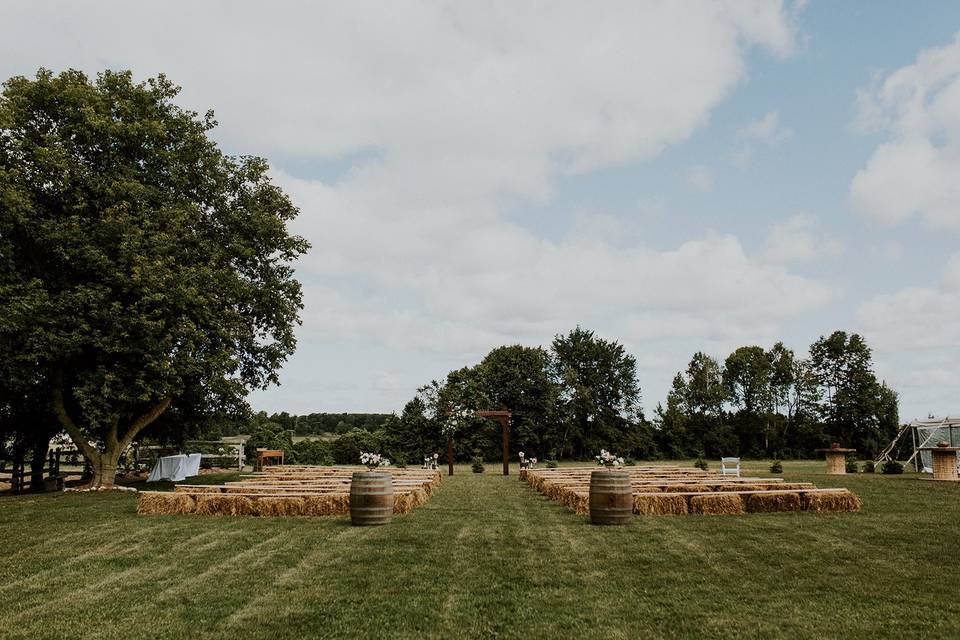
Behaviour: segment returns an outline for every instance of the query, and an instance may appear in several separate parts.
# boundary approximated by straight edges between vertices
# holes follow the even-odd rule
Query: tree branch
[[[63,391],[58,386],[53,389],[52,402],[53,408],[59,422],[63,427],[74,442],[83,453],[85,457],[93,463],[99,458],[99,452],[92,446],[89,443],[78,426],[73,421],[66,409],[64,401]]]
[[[135,420],[133,422],[121,441],[120,442],[120,451],[125,450],[140,431],[156,420],[169,406],[172,402],[173,396],[167,396],[163,398],[148,411]]]

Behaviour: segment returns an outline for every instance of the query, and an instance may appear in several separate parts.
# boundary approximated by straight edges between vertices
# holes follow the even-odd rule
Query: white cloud
[[[762,143],[772,147],[776,146],[792,137],[794,132],[790,128],[781,126],[779,119],[779,113],[776,111],[771,111],[761,118],[747,124],[738,131],[738,135],[747,140]]]
[[[805,214],[798,214],[773,227],[759,255],[761,261],[774,264],[786,264],[798,262],[808,262],[835,257],[845,252],[845,246],[841,241],[818,232],[819,221],[816,217]]]
[[[960,353],[960,254],[954,254],[946,264],[938,286],[924,287],[908,287],[894,293],[875,296],[861,305],[857,313],[857,321],[877,355],[877,372],[908,399],[911,407],[920,407],[922,411],[942,415],[956,411],[956,390],[960,385],[960,372],[956,366]],[[923,415],[905,415],[907,419]]]
[[[745,168],[751,161],[754,151],[754,145],[761,144],[771,148],[778,146],[793,136],[793,130],[780,124],[778,111],[771,111],[764,116],[745,125],[737,131],[738,137],[744,141],[732,154],[733,163],[740,168]]]
[[[649,158],[693,135],[746,76],[746,50],[757,45],[778,56],[789,55],[797,45],[793,14],[779,3],[755,1],[490,4],[424,2],[384,3],[265,4],[252,2],[135,4],[106,1],[80,5],[49,2],[5,3],[0,11],[0,74],[32,73],[36,67],[133,68],[140,78],[163,71],[183,86],[182,103],[200,110],[215,106],[221,125],[216,136],[233,150],[280,159],[274,175],[302,209],[293,228],[313,241],[314,249],[297,267],[306,289],[299,350],[282,377],[308,405],[290,408],[384,408],[379,392],[397,406],[425,377],[471,361],[499,343],[541,343],[579,323],[624,341],[650,361],[677,361],[662,356],[670,340],[685,336],[719,343],[774,334],[779,324],[829,303],[839,292],[830,284],[793,275],[786,268],[747,256],[737,238],[729,235],[702,236],[661,252],[645,244],[642,234],[614,213],[584,212],[568,235],[550,236],[524,225],[524,204],[548,202],[564,176]],[[364,158],[336,179],[294,177],[283,162],[341,160],[356,154]],[[709,166],[691,168],[691,184],[708,191],[714,180]],[[662,200],[639,203],[651,215],[665,215]],[[308,381],[314,378],[322,388],[311,397]],[[330,357],[349,360],[317,366]]]
[[[860,129],[882,132],[889,138],[877,147],[864,168],[857,173],[850,184],[850,194],[853,205],[862,214],[890,224],[901,222],[913,216],[920,216],[929,226],[943,228],[960,228],[960,128],[960,33],[953,42],[942,47],[920,51],[915,63],[875,78],[873,85],[858,92],[859,113],[856,124]]]
[[[714,174],[712,169],[704,165],[694,165],[687,170],[687,180],[690,185],[699,191],[706,192],[712,191],[714,184]]]

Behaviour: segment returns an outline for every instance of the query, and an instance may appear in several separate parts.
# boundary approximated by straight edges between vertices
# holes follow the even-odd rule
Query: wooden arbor
[[[509,475],[509,422],[512,412],[508,410],[483,410],[481,411],[476,411],[475,415],[482,417],[488,417],[497,419],[501,425],[502,435],[503,476]]]

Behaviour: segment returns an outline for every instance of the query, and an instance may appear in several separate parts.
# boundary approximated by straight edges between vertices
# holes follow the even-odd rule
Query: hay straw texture
[[[687,499],[681,495],[674,495],[667,493],[660,494],[642,494],[634,496],[634,513],[640,515],[678,515],[688,513]]]
[[[203,515],[254,515],[257,511],[252,499],[246,496],[221,494],[199,494],[196,498],[196,513]]]
[[[711,487],[704,484],[671,484],[664,487],[664,492],[695,492],[702,493],[711,491]]]
[[[345,515],[349,514],[349,494],[325,494],[323,495],[311,495],[303,496],[303,515],[308,516],[324,516]]]
[[[691,496],[689,504],[689,512],[693,514],[708,515],[740,515],[744,513],[743,502],[739,495],[723,492]]]
[[[346,515],[350,513],[349,494],[353,473],[357,471],[356,467],[277,466],[269,467],[266,471],[242,475],[240,480],[218,485],[177,485],[174,492],[142,492],[138,508],[138,513],[195,513],[205,515],[251,515],[267,517]],[[402,515],[426,503],[434,493],[442,477],[440,470],[404,469],[390,469],[394,490],[394,513]]]
[[[306,515],[305,510],[305,498],[296,496],[285,496],[279,497],[268,496],[264,497],[257,497],[254,502],[256,509],[256,515],[269,517],[278,516],[299,516]]]
[[[179,514],[192,513],[196,506],[195,499],[190,495],[172,492],[139,492],[137,514]]]
[[[801,507],[800,493],[760,492],[758,493],[746,496],[746,510],[750,513],[769,513],[799,511]]]
[[[821,512],[855,512],[860,510],[861,502],[857,495],[846,489],[839,490],[808,492],[801,494],[802,509],[806,511]]]

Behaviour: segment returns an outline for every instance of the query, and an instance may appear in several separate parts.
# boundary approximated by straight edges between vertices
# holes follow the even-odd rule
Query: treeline
[[[253,415],[248,424],[237,424],[235,428],[236,433],[250,433],[265,423],[271,423],[298,436],[326,434],[341,434],[353,429],[362,429],[370,431],[378,430],[392,414],[368,413],[314,413],[303,415],[292,415],[287,412],[268,414],[262,411]]]
[[[811,344],[808,358],[801,358],[780,342],[767,349],[757,346],[741,346],[721,361],[701,352],[694,354],[685,370],[677,372],[665,403],[659,404],[651,421],[641,411],[635,359],[619,343],[602,339],[579,327],[555,338],[549,349],[516,345],[494,348],[479,364],[451,371],[444,380],[424,384],[398,415],[376,415],[379,424],[368,427],[359,416],[348,431],[337,417],[340,437],[331,443],[300,444],[301,462],[326,460],[340,464],[353,463],[360,450],[377,450],[400,462],[418,463],[431,451],[444,455],[452,415],[463,409],[511,409],[511,455],[521,451],[545,459],[590,459],[602,447],[633,459],[738,456],[784,458],[816,456],[815,450],[836,442],[856,448],[863,457],[873,457],[895,434],[899,423],[896,393],[875,377],[871,351],[861,336],[838,331]],[[467,415],[453,434],[455,458],[462,461],[478,455],[492,461],[501,455],[501,435],[496,421]],[[281,425],[298,424],[292,417],[277,413],[262,434],[267,439]]]
[[[797,358],[793,351],[778,342],[769,351],[755,345],[738,348],[722,362],[700,352],[694,354],[686,369],[675,376],[665,405],[658,406],[655,422],[659,452],[666,457],[740,455],[752,457],[812,457],[817,449],[835,442],[855,448],[861,456],[873,458],[896,433],[899,425],[897,394],[877,379],[873,371],[871,350],[860,335],[838,331],[810,345],[809,358]]]

